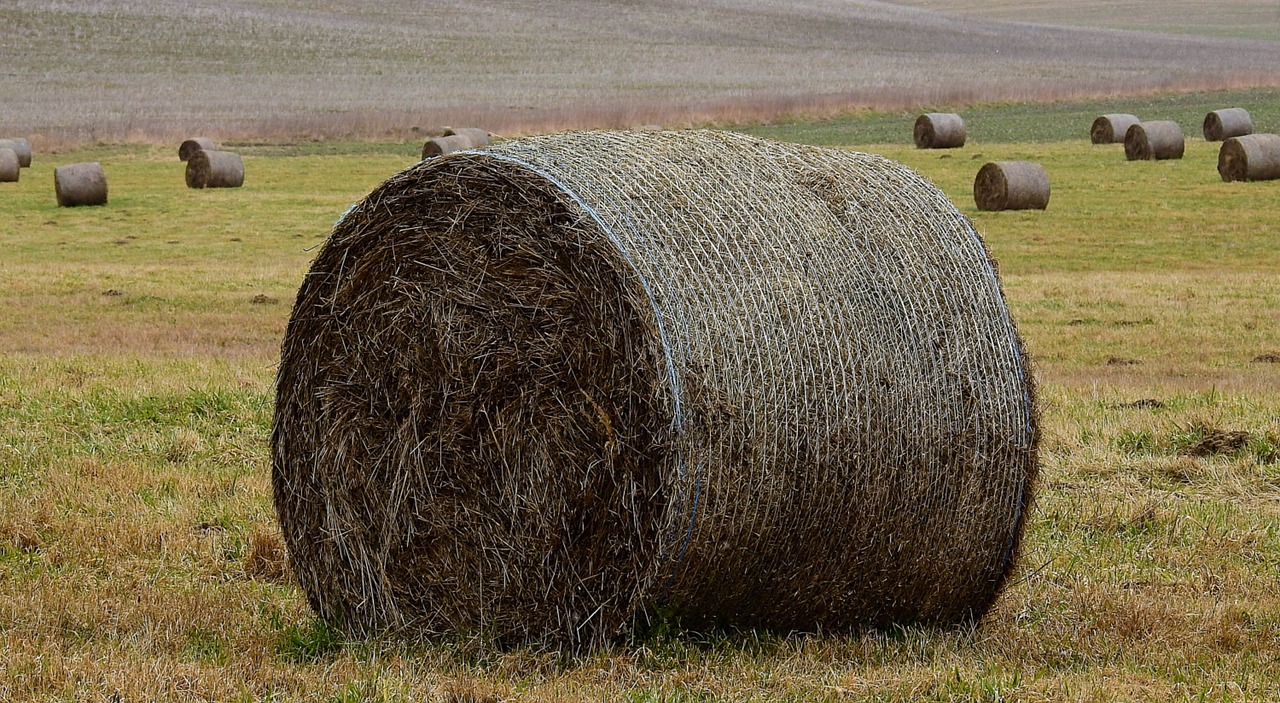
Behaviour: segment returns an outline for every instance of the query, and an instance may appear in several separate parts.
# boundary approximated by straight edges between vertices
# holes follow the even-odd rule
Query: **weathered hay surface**
[[[1254,129],[1252,118],[1245,108],[1228,108],[1208,112],[1203,123],[1203,134],[1206,141],[1222,141],[1228,138],[1252,134]]]
[[[205,137],[195,137],[182,142],[179,147],[179,155],[180,161],[185,162],[189,160],[192,154],[199,151],[210,151],[219,150],[218,144],[212,139]]]
[[[443,136],[462,136],[469,140],[472,148],[484,148],[489,146],[490,142],[490,135],[486,130],[479,128],[457,128],[447,127]]]
[[[190,188],[237,188],[243,186],[244,176],[244,168],[242,159],[239,154],[233,152],[210,150],[199,150],[189,154],[185,174],[186,185]]]
[[[919,116],[914,124],[913,135],[915,146],[922,149],[938,149],[962,147],[965,143],[967,134],[963,120],[958,114],[950,113],[927,113]]]
[[[86,162],[71,164],[56,168],[54,174],[56,199],[59,206],[106,205],[108,194],[106,176],[99,162]]]
[[[977,173],[974,184],[975,203],[979,210],[988,211],[1035,209],[1046,209],[1050,198],[1050,184],[1047,172],[1040,163],[1029,161],[987,162]]]
[[[456,134],[428,139],[424,144],[421,158],[426,159],[445,155],[460,151],[469,150],[475,148],[468,137]]]
[[[30,168],[32,161],[32,149],[29,141],[25,138],[10,138],[6,139],[0,139],[0,148],[7,148],[13,150],[16,154],[19,160],[19,164],[21,168]]]
[[[341,219],[302,283],[282,347],[272,441],[274,501],[299,583],[320,616],[356,632],[406,628],[418,634],[485,631],[501,641],[546,640],[573,647],[610,640],[654,608],[668,608],[686,623],[839,630],[865,623],[962,621],[982,616],[1012,568],[1032,493],[1038,431],[1031,372],[987,252],[968,220],[924,178],[879,156],[764,141],[738,134],[690,131],[573,133],[506,141],[489,150],[423,161],[385,182]]]
[[[1223,181],[1259,181],[1280,179],[1280,135],[1263,133],[1239,136],[1226,139],[1219,151],[1218,170]]]
[[[1149,121],[1132,125],[1125,134],[1125,152],[1128,160],[1151,160],[1182,159],[1185,148],[1185,142],[1182,130],[1178,123],[1171,121]]]
[[[1096,144],[1108,144],[1124,142],[1127,131],[1131,126],[1141,121],[1137,116],[1125,113],[1113,113],[1100,116],[1093,121],[1090,130],[1091,143]]]
[[[18,182],[21,169],[19,159],[17,154],[13,149],[0,147],[0,182]]]

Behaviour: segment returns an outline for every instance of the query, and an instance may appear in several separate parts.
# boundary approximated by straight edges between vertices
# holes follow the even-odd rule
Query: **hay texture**
[[[1050,185],[1047,172],[1040,163],[1029,161],[1004,161],[986,163],[975,176],[974,191],[975,203],[979,210],[992,211],[1034,209],[1046,209],[1050,198]]]
[[[479,128],[457,128],[447,127],[443,136],[459,136],[464,137],[470,142],[471,148],[484,148],[489,146],[490,142],[490,135],[486,130]]]
[[[1182,130],[1178,123],[1171,121],[1151,121],[1134,124],[1127,130],[1124,143],[1127,160],[1155,160],[1182,159],[1185,148],[1185,142]]]
[[[179,158],[181,162],[186,162],[190,159],[191,155],[199,151],[212,151],[220,149],[215,141],[206,137],[195,137],[182,142],[179,147]]]
[[[574,648],[613,639],[658,607],[695,626],[713,623],[804,630],[904,621],[954,622],[982,616],[1015,561],[1036,467],[1037,423],[1030,372],[994,268],[977,233],[942,193],[916,174],[881,157],[759,140],[739,134],[691,131],[572,133],[507,141],[486,151],[426,160],[386,181],[338,222],[301,286],[282,346],[272,440],[274,501],[299,583],[321,617],[359,632],[405,628],[420,634],[484,631],[500,641],[542,640]]]
[[[19,159],[17,154],[13,149],[0,147],[0,182],[15,182],[19,181],[20,173],[21,169]]]
[[[424,144],[422,152],[422,159],[438,157],[460,151],[470,150],[474,148],[469,137],[455,134],[428,139]]]
[[[0,148],[7,148],[13,150],[19,159],[19,166],[22,168],[30,168],[32,161],[32,149],[29,142],[26,138],[11,138],[9,139],[0,139]]]
[[[56,168],[54,174],[56,199],[59,206],[106,205],[108,195],[107,183],[104,171],[98,161],[72,164]]]
[[[244,168],[242,159],[239,154],[233,152],[210,150],[198,150],[189,155],[185,172],[186,185],[190,188],[237,188],[243,186],[244,176]]]
[[[1133,125],[1140,123],[1140,119],[1135,115],[1124,113],[1112,113],[1097,117],[1093,122],[1090,129],[1090,136],[1092,144],[1102,144],[1123,143],[1128,129]]]
[[[1218,170],[1223,181],[1259,181],[1280,179],[1280,135],[1272,134],[1252,134],[1226,139],[1219,151]]]
[[[1254,129],[1252,118],[1245,108],[1229,108],[1212,111],[1206,114],[1203,124],[1203,135],[1206,141],[1223,141],[1229,138],[1252,134]]]
[[[935,149],[958,148],[965,144],[967,133],[963,120],[958,114],[950,113],[927,113],[919,116],[914,124],[913,135],[915,146],[921,149]]]

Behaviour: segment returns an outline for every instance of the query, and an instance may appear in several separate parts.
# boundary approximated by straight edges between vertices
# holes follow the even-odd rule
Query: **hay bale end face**
[[[1128,160],[1155,160],[1182,159],[1185,148],[1185,142],[1182,130],[1178,123],[1171,121],[1150,121],[1132,125],[1127,131],[1125,137],[1125,152]]]
[[[243,186],[244,176],[243,162],[239,154],[233,152],[210,150],[198,150],[189,155],[185,172],[186,185],[190,188],[237,188]]]
[[[68,165],[56,168],[54,173],[56,198],[59,206],[106,205],[108,194],[106,176],[99,162],[87,162]]]
[[[468,137],[455,134],[428,139],[424,144],[422,152],[422,159],[432,158],[475,148]]]
[[[1219,153],[1218,170],[1223,181],[1260,181],[1280,179],[1280,134],[1252,134],[1229,138],[1224,141]]]
[[[487,130],[479,128],[457,128],[447,127],[442,136],[459,136],[464,137],[470,142],[471,148],[484,148],[489,146],[490,142],[490,136]]]
[[[21,169],[18,155],[13,149],[0,147],[0,182],[15,182],[19,181],[20,173]]]
[[[1050,186],[1048,174],[1040,163],[1028,161],[987,162],[979,171],[975,178],[974,189],[975,203],[979,210],[988,211],[1035,209],[1046,209],[1050,198]]]
[[[1211,111],[1207,114],[1203,123],[1203,134],[1206,141],[1222,141],[1229,138],[1252,134],[1254,129],[1252,118],[1245,108],[1229,108]]]
[[[186,162],[190,159],[191,155],[199,151],[212,151],[220,149],[218,145],[213,139],[205,137],[195,137],[182,142],[179,147],[179,158],[181,162]]]
[[[914,124],[913,135],[915,146],[921,149],[942,149],[963,147],[966,141],[967,133],[963,120],[958,114],[950,113],[927,113],[919,116]]]
[[[7,148],[13,150],[19,159],[19,166],[22,168],[30,168],[32,161],[32,149],[29,141],[25,138],[9,138],[7,139],[0,139],[0,148]]]
[[[357,633],[406,628],[420,635],[483,631],[503,642],[538,640],[573,648],[609,641],[660,607],[694,627],[712,623],[814,631],[902,621],[956,622],[982,617],[1015,562],[1036,471],[1037,418],[1028,363],[987,252],[968,220],[936,188],[911,171],[880,157],[705,131],[571,133],[507,141],[486,151],[423,161],[385,182],[341,219],[304,278],[282,345],[272,437],[273,498],[299,584],[320,616]]]
[[[1135,115],[1124,113],[1112,113],[1100,116],[1093,121],[1090,130],[1090,136],[1092,144],[1102,144],[1123,143],[1128,129],[1133,125],[1139,123],[1140,119]]]

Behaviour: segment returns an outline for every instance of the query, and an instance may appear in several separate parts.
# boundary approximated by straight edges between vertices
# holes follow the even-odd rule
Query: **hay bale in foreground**
[[[1111,113],[1097,117],[1093,122],[1090,128],[1090,136],[1092,144],[1108,144],[1124,142],[1127,131],[1131,126],[1141,121],[1137,116],[1125,113]]]
[[[59,206],[106,205],[108,194],[107,184],[104,171],[98,161],[72,164],[56,168],[54,174],[56,199]]]
[[[1218,170],[1223,181],[1259,181],[1280,179],[1280,135],[1263,133],[1239,136],[1226,139],[1219,151]]]
[[[186,185],[190,188],[237,188],[243,186],[244,176],[244,168],[242,159],[239,154],[233,152],[212,150],[198,150],[189,155],[185,172]]]
[[[1153,160],[1182,159],[1185,148],[1185,142],[1182,130],[1178,123],[1171,121],[1149,121],[1132,125],[1125,134],[1125,152],[1128,160]]]
[[[465,151],[475,148],[468,137],[456,134],[428,139],[424,144],[422,152],[422,159],[438,157],[460,151]]]
[[[219,149],[218,144],[212,139],[205,137],[196,137],[186,140],[181,143],[179,147],[179,158],[181,162],[186,162],[190,159],[191,155],[199,151],[214,151]]]
[[[30,168],[32,161],[32,149],[29,141],[25,138],[9,138],[7,139],[0,139],[0,148],[7,148],[13,150],[19,159],[19,166],[22,168]]]
[[[1206,141],[1222,141],[1228,138],[1252,134],[1254,127],[1251,117],[1247,110],[1243,108],[1230,108],[1211,111],[1207,114],[1203,123],[1203,134]]]
[[[458,136],[465,137],[470,143],[472,148],[484,148],[489,146],[490,142],[490,135],[486,130],[479,128],[457,128],[447,127],[443,136]]]
[[[500,641],[543,640],[574,648],[610,640],[659,607],[695,626],[718,623],[792,630],[842,630],[866,623],[964,621],[982,616],[1013,567],[1036,472],[1037,419],[1029,365],[981,238],[941,192],[910,170],[878,156],[766,141],[728,132],[573,132],[507,141],[486,151],[426,160],[388,180],[341,218],[304,279],[282,345],[272,439],[273,499],[299,583],[320,616],[357,633],[405,628],[417,634],[485,631]]]
[[[958,114],[950,113],[927,113],[919,116],[914,124],[913,135],[915,146],[921,149],[942,149],[963,147],[966,141],[967,133],[963,120]]]
[[[975,203],[979,210],[990,211],[1033,209],[1045,209],[1050,199],[1050,182],[1046,171],[1040,163],[1029,161],[987,162],[977,173],[974,184]]]
[[[21,169],[18,155],[13,149],[0,147],[0,182],[15,182],[19,181],[20,173]]]

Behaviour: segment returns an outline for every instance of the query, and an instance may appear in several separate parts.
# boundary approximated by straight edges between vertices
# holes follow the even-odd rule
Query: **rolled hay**
[[[1047,172],[1040,163],[1029,161],[987,162],[977,173],[974,184],[975,203],[979,210],[992,211],[1034,209],[1045,209],[1050,199],[1050,185]]]
[[[194,153],[200,151],[214,151],[219,149],[218,144],[212,139],[205,137],[196,137],[186,140],[181,143],[179,147],[179,160],[186,163]]]
[[[0,148],[8,148],[13,150],[16,154],[19,160],[19,164],[21,168],[30,168],[32,161],[32,150],[29,141],[25,138],[10,138],[6,139],[0,139]]]
[[[1203,123],[1203,134],[1206,141],[1222,141],[1229,138],[1252,134],[1254,127],[1251,117],[1247,110],[1243,108],[1230,108],[1215,110],[1207,113]]]
[[[1096,144],[1102,144],[1123,143],[1128,129],[1141,121],[1137,116],[1125,113],[1112,113],[1099,116],[1093,122],[1090,129],[1091,143]]]
[[[963,120],[958,114],[950,113],[927,113],[919,116],[914,124],[913,135],[915,146],[921,149],[934,149],[957,148],[962,147],[965,143],[967,134]]]
[[[432,158],[475,148],[468,137],[456,134],[428,139],[424,144],[422,152],[422,159]]]
[[[207,150],[198,150],[189,155],[185,172],[186,185],[190,188],[237,188],[243,186],[244,176],[244,168],[242,159],[239,154],[227,151]]]
[[[842,630],[867,623],[968,621],[982,617],[1014,565],[1036,474],[1037,416],[1029,364],[984,245],[968,220],[924,178],[882,157],[707,131],[570,133],[507,141],[486,151],[425,160],[388,180],[340,219],[301,285],[282,346],[271,442],[274,504],[300,586],[321,618],[355,633],[405,630],[420,635],[483,631],[499,642],[538,640],[575,648],[612,640],[656,610],[694,627],[712,623],[783,630]]]
[[[1128,160],[1152,160],[1181,159],[1184,153],[1185,142],[1182,130],[1178,123],[1171,121],[1148,121],[1130,126],[1125,135],[1125,152]]]
[[[490,135],[486,130],[479,128],[458,128],[446,127],[444,136],[462,136],[469,140],[472,148],[484,148],[490,145]]]
[[[18,155],[13,149],[0,147],[0,182],[15,182],[19,181],[20,173],[21,169]]]
[[[105,174],[99,162],[86,162],[71,164],[56,168],[54,174],[56,199],[59,206],[103,205],[107,203],[108,192]]]
[[[1229,138],[1224,141],[1219,153],[1218,170],[1221,177],[1225,182],[1238,181],[1259,181],[1280,179],[1280,134],[1252,134]]]

